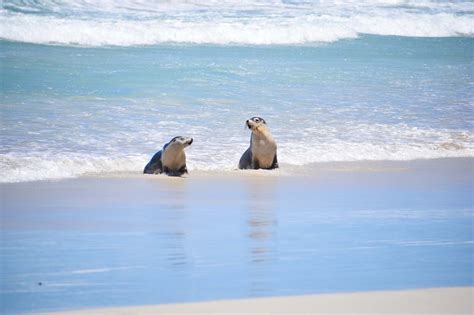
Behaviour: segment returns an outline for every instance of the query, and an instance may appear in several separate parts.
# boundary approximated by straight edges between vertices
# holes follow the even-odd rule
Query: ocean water
[[[248,146],[250,133],[244,127],[245,120],[255,115],[265,118],[278,144],[278,157],[283,170],[324,161],[391,160],[474,156],[473,118],[474,88],[473,33],[474,3],[466,1],[441,2],[433,1],[366,1],[341,4],[336,1],[254,1],[245,2],[217,1],[202,5],[198,1],[149,3],[145,1],[111,2],[71,1],[59,4],[53,1],[4,1],[0,12],[1,114],[0,182],[15,182],[120,172],[140,172],[151,156],[175,135],[192,136],[196,142],[187,150],[188,170],[223,171],[236,169],[239,157]]]

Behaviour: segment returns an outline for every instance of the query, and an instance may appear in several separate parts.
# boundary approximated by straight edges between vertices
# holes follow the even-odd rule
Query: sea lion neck
[[[253,130],[252,135],[257,139],[262,139],[273,140],[273,138],[269,130],[266,126],[265,126],[262,125],[257,127]]]

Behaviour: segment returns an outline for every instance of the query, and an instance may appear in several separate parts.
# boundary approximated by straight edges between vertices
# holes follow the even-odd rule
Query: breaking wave
[[[0,39],[41,44],[93,46],[120,46],[153,45],[164,43],[259,45],[279,44],[284,45],[329,42],[356,37],[360,34],[389,35],[421,37],[437,37],[470,36],[474,35],[474,4],[470,2],[408,1],[354,1],[342,5],[337,1],[212,1],[206,5],[196,1],[167,1],[155,3],[144,1],[99,1],[75,0],[59,4],[54,1],[4,1],[0,16]]]

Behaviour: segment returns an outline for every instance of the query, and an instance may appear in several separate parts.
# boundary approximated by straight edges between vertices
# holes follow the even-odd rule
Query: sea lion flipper
[[[154,155],[150,161],[145,167],[143,173],[146,174],[158,174],[162,173],[163,169],[161,159],[162,151],[160,150]]]
[[[184,174],[188,174],[188,171],[186,165],[184,165],[179,171],[180,175]]]
[[[243,153],[243,154],[239,162],[239,169],[247,169],[251,168],[252,154],[250,147]]]
[[[252,165],[251,164],[251,169],[255,169],[255,170],[260,168],[260,164],[258,160],[256,159],[254,159]]]
[[[277,154],[275,153],[274,159],[272,164],[271,169],[274,169],[279,167],[277,158]]]

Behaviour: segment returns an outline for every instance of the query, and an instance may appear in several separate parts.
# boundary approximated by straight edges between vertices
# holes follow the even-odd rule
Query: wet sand
[[[2,184],[1,243],[2,250],[1,289],[2,310],[6,314],[181,303],[290,296],[273,300],[268,311],[293,309],[294,303],[301,304],[302,313],[330,301],[327,312],[351,311],[345,303],[339,310],[338,294],[346,292],[367,292],[455,287],[472,287],[473,217],[473,158],[399,162],[323,163],[304,168],[282,167],[279,171],[192,172],[184,178],[135,174],[117,174],[51,181]],[[415,312],[436,311],[448,313],[454,310],[466,310],[465,296],[470,288],[435,291],[407,291],[405,308],[398,293],[390,293],[379,302],[378,292],[349,299],[351,305],[360,299],[360,313],[369,305],[379,312]],[[217,305],[220,311],[234,311],[234,305],[268,304],[264,299],[254,302],[216,302],[201,304],[204,312]],[[180,306],[170,306],[169,311],[191,311]],[[251,312],[246,308],[236,308],[237,312]],[[352,296],[341,295],[343,300]]]

